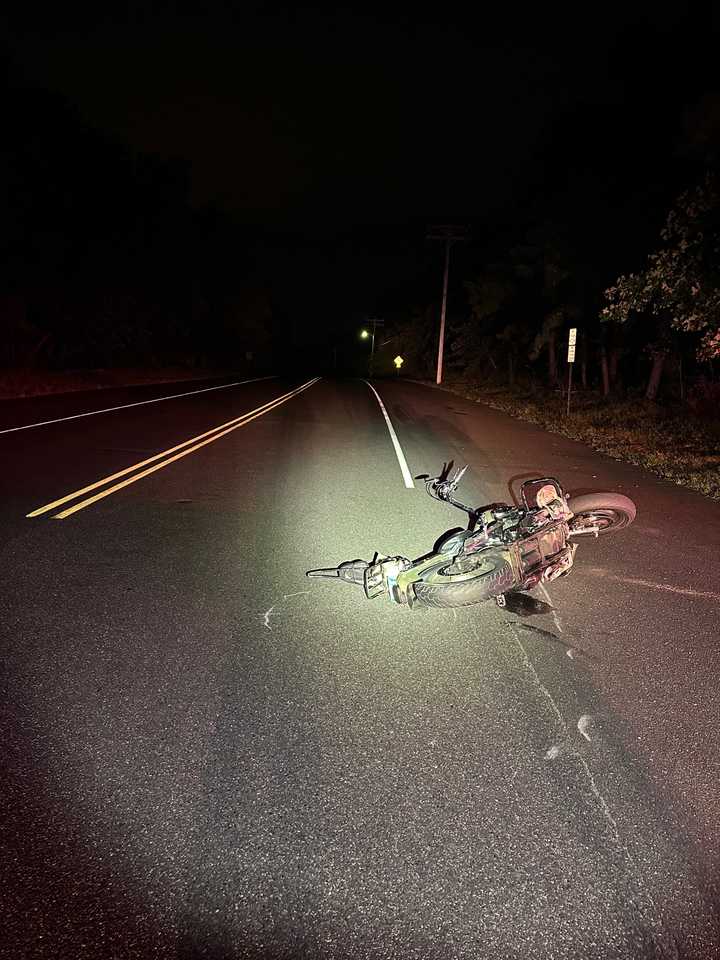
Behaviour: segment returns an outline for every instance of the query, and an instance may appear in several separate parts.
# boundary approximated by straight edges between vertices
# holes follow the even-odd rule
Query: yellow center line
[[[63,519],[97,501],[195,451],[272,410],[316,383],[320,378],[318,377],[283,395],[251,411],[224,423],[131,466],[99,480],[37,509],[27,514],[28,519],[40,515],[115,480],[156,461],[162,460],[148,469],[134,475],[125,480],[94,495],[55,515],[55,519]]]

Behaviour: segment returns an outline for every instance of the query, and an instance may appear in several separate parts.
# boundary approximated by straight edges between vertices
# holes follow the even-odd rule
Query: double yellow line
[[[105,488],[52,516],[56,519],[63,519],[137,481],[196,451],[202,447],[239,428],[279,406],[315,384],[320,378],[316,377],[297,388],[253,410],[140,462],[115,473],[30,512],[26,516],[30,518],[41,515],[100,488]],[[104,486],[123,477],[127,478],[108,487]]]

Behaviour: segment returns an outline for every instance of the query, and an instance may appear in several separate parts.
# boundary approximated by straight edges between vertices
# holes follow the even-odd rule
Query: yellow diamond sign
[[[394,363],[397,369],[399,370],[402,365],[404,361],[402,357],[399,355],[394,358]]]

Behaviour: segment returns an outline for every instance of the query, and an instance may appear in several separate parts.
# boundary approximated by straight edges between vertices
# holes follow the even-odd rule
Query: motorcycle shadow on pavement
[[[527,593],[517,592],[510,592],[505,595],[505,609],[509,612],[521,617],[530,617],[544,615],[552,612],[554,608],[551,604],[536,598]]]

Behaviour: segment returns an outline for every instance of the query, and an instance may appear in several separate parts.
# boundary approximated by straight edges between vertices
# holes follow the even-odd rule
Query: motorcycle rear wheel
[[[413,586],[417,600],[427,607],[444,608],[467,606],[485,601],[508,591],[516,584],[511,566],[504,557],[498,554],[483,553],[477,564],[475,571],[468,570],[466,562],[461,572],[459,565],[451,564],[436,569]]]
[[[630,525],[635,519],[637,510],[635,504],[629,498],[619,494],[605,493],[572,496],[567,503],[574,516],[569,522],[570,531],[578,531],[582,529],[597,527],[597,532],[602,535],[623,529]]]

